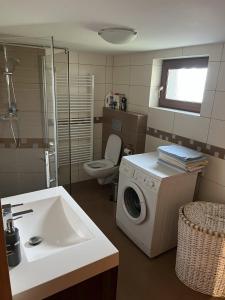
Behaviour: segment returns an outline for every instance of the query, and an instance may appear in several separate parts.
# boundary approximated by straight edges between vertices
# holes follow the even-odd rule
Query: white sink
[[[26,202],[26,204],[13,210],[13,212],[24,210],[32,209],[33,213],[26,214],[22,218],[15,221],[15,224],[18,228],[20,233],[21,243],[24,248],[24,251],[28,261],[36,260],[62,250],[66,247],[70,247],[93,238],[93,234],[88,229],[78,216],[72,207],[61,196],[57,196],[36,201]],[[39,245],[33,246],[28,243],[29,239],[35,236],[40,236],[43,240]]]
[[[44,299],[62,290],[70,287],[89,278],[112,268],[118,266],[119,258],[118,251],[85,213],[68,193],[61,187],[57,187],[49,189],[10,197],[2,199],[2,204],[10,203],[15,204],[23,203],[23,205],[13,208],[13,212],[18,212],[24,210],[32,209],[33,213],[25,214],[21,219],[15,220],[15,226],[19,228],[21,243],[22,262],[17,266],[10,269],[10,278],[13,300],[35,300]],[[28,243],[29,239],[34,236],[40,236],[44,240],[38,245],[32,246]]]

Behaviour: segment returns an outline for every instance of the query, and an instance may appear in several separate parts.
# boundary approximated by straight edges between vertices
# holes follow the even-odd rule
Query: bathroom
[[[54,3],[56,13],[51,19],[51,1],[45,2],[46,10],[42,20],[43,8],[39,2],[31,5],[25,0],[19,5],[6,4],[1,8],[0,36],[0,196],[3,205],[9,201],[17,205],[23,202],[23,206],[13,208],[13,213],[25,212],[21,219],[15,220],[15,226],[19,227],[21,244],[27,234],[33,230],[37,224],[35,213],[40,210],[28,197],[36,197],[36,192],[46,190],[41,195],[46,198],[71,196],[75,200],[74,217],[87,222],[80,225],[85,237],[75,250],[79,255],[79,263],[88,260],[89,266],[74,264],[73,268],[81,272],[71,272],[73,267],[56,252],[43,258],[38,249],[41,245],[27,247],[27,274],[35,279],[26,282],[27,276],[23,270],[23,256],[19,265],[8,270],[4,247],[0,247],[1,270],[0,279],[4,283],[0,290],[0,299],[74,299],[69,291],[72,286],[82,289],[83,285],[90,294],[72,290],[77,299],[115,299],[119,300],[134,299],[214,299],[215,294],[203,293],[184,284],[177,276],[175,269],[176,259],[176,246],[151,257],[117,221],[120,192],[119,176],[128,166],[134,168],[131,155],[153,153],[161,146],[178,145],[203,153],[209,164],[198,175],[190,174],[176,190],[179,195],[189,194],[187,202],[196,201],[225,204],[225,101],[225,46],[224,19],[225,5],[221,2],[215,3],[199,1],[184,2],[179,6],[178,1],[174,0],[169,5],[166,0],[159,3],[154,0],[132,4],[125,0],[120,4],[131,8],[125,17],[110,1],[94,3],[109,19],[88,13],[86,0],[77,7],[71,3]],[[206,58],[206,74],[200,103],[194,108],[165,107],[159,100],[162,94],[163,61],[171,61]],[[131,27],[135,29],[129,31],[133,36],[129,42],[122,44],[107,43],[101,30],[108,27]],[[98,178],[103,165],[95,165],[95,175],[89,171],[92,161],[109,159],[113,155],[115,169],[111,167],[106,176]],[[113,93],[126,99],[125,111],[108,107],[107,99]],[[48,280],[46,264],[54,263],[54,256],[58,255],[59,269],[65,275],[55,279],[55,272]],[[72,214],[66,207],[72,205],[69,199],[61,208],[55,205],[53,213],[60,214],[60,208],[70,219]],[[93,233],[101,239],[102,249],[93,254],[95,247]],[[59,215],[56,230],[64,241],[62,225],[64,221]],[[136,234],[140,236],[145,232],[144,219],[134,225],[141,230]],[[39,262],[40,255],[40,265],[36,275],[31,272],[28,265],[37,266]],[[59,189],[59,195],[50,190],[62,185],[68,193]],[[108,139],[112,134],[120,139],[113,139],[106,152]],[[40,286],[38,272],[46,278],[46,282]],[[162,25],[156,29],[156,16],[162,20]],[[109,8],[118,15],[118,21],[112,18]],[[194,186],[190,181],[188,191],[184,185],[193,176]],[[102,291],[101,279],[108,288],[108,292]],[[1,228],[0,245],[4,240],[3,228]],[[57,293],[64,290],[69,293],[56,297]],[[170,192],[174,183],[168,179]],[[105,255],[104,261],[98,257],[101,253]],[[25,14],[24,4],[30,14]],[[92,254],[99,258],[92,261]],[[219,297],[225,298],[224,290]],[[93,297],[93,282],[96,287]],[[110,251],[106,256],[103,249]],[[154,184],[160,180],[154,177]],[[85,245],[91,241],[89,249]],[[8,18],[9,10],[13,14]],[[23,280],[17,280],[19,274]],[[62,247],[69,255],[69,250]],[[121,158],[126,155],[122,163]],[[140,172],[137,181],[141,178]],[[157,233],[164,232],[158,229]],[[55,236],[51,230],[50,235]]]

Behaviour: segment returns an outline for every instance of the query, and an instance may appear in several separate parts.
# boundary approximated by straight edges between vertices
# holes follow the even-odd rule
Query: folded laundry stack
[[[197,172],[202,170],[208,163],[208,161],[206,157],[201,153],[185,147],[178,145],[170,145],[166,146],[162,146],[158,147],[159,162],[162,162],[172,166],[177,167],[188,172]]]

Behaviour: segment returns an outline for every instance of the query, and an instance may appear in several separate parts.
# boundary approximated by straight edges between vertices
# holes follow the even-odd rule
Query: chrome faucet
[[[4,204],[6,205],[2,205],[3,222],[4,229],[6,232],[7,228],[7,225],[9,220],[12,219],[12,211],[11,207],[12,208],[11,204]]]
[[[22,215],[33,212],[33,210],[31,209],[18,212],[14,213],[12,213],[12,209],[13,207],[22,206],[23,204],[24,203],[21,203],[13,205],[9,204],[6,204],[2,205],[2,207],[3,223],[5,232],[9,228],[11,223],[15,220],[22,217]]]

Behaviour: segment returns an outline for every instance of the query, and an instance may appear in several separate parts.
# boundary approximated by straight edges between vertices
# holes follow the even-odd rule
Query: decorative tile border
[[[201,152],[218,158],[225,159],[225,149],[194,140],[180,136],[170,133],[156,129],[148,127],[147,130],[147,135],[149,135],[166,141],[184,146]]]
[[[19,140],[19,149],[28,148],[46,148],[47,146],[44,141],[44,139],[40,138],[22,138],[20,139]],[[0,149],[5,148],[16,148],[16,146],[13,139],[11,138],[0,138]]]
[[[19,140],[19,147],[17,147],[21,149],[26,148],[47,148],[47,146],[42,138],[22,138],[20,139]],[[14,141],[12,138],[0,138],[0,149],[5,148],[16,148]],[[103,117],[94,117],[94,123],[103,123]]]

